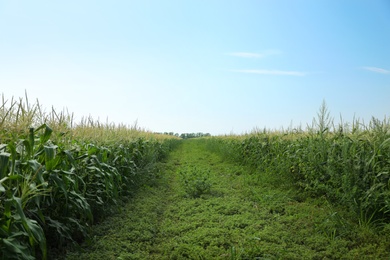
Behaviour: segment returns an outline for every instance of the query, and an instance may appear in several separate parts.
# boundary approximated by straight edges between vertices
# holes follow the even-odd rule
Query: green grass
[[[361,258],[378,259],[385,259],[390,253],[389,245],[390,241],[386,231],[379,231],[367,225],[358,225],[352,221],[350,212],[340,207],[332,206],[325,197],[308,198],[286,180],[276,181],[277,177],[261,172],[252,168],[232,163],[207,149],[207,139],[184,141],[180,147],[172,152],[168,160],[160,166],[158,178],[142,187],[137,194],[124,205],[121,212],[111,217],[93,228],[93,239],[87,242],[78,250],[70,252],[65,259],[357,259]],[[189,196],[182,174],[189,168],[195,168],[206,173],[205,177],[211,189],[197,196]]]

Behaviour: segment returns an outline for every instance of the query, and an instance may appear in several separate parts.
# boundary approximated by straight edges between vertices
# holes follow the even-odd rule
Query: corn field
[[[153,165],[165,156],[177,139],[160,135],[154,135],[136,127],[117,126],[108,124],[102,124],[89,118],[83,119],[77,126],[73,121],[73,115],[65,112],[58,113],[54,109],[49,113],[44,112],[38,102],[30,104],[27,99],[6,100],[3,95],[0,110],[0,259],[47,259],[50,251],[54,251],[71,243],[76,243],[87,237],[91,226],[100,219],[116,205],[121,197],[130,194],[146,179],[154,177]]]
[[[385,119],[381,121],[374,118],[366,125],[356,120],[350,125],[339,125],[335,127],[324,104],[318,114],[318,119],[313,121],[313,125],[304,131],[299,129],[276,132],[264,130],[241,136],[230,136],[214,138],[209,141],[215,144],[210,146],[226,157],[246,165],[252,166],[258,175],[267,175],[274,179],[276,184],[291,185],[299,188],[307,196],[318,197],[323,196],[331,203],[342,206],[354,213],[358,223],[375,224],[382,225],[390,222],[390,123]]]
[[[135,192],[143,183],[156,177],[155,163],[164,158],[178,142],[178,138],[172,135],[153,134],[135,126],[129,127],[123,125],[103,124],[90,118],[84,118],[75,125],[72,115],[65,111],[57,112],[53,109],[48,113],[44,111],[38,101],[32,105],[27,99],[6,100],[3,95],[0,110],[0,259],[48,259],[52,255],[56,255],[70,244],[77,244],[87,238],[93,224],[98,222],[117,208],[122,198]],[[355,119],[351,125],[343,124],[335,126],[324,103],[314,123],[304,131],[300,128],[283,131],[256,131],[248,135],[203,138],[209,147],[226,158],[252,167],[254,176],[266,176],[277,185],[284,185],[300,189],[305,196],[324,197],[332,204],[343,207],[356,216],[356,222],[361,225],[383,226],[390,224],[390,123],[385,119],[381,121],[374,118],[366,125]],[[197,175],[194,169],[185,175],[189,184]],[[191,194],[209,187],[203,181],[196,191],[189,189]]]

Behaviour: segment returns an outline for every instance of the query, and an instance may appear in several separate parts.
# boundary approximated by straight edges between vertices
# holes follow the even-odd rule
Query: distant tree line
[[[211,136],[210,133],[204,133],[201,132],[197,133],[182,133],[180,136],[181,138],[186,139],[193,138],[206,137]]]
[[[183,133],[179,135],[178,133],[170,132],[165,132],[161,133],[155,133],[157,134],[161,134],[175,136],[179,137],[183,139],[198,138],[203,137],[207,137],[212,135],[209,133],[204,133],[200,132],[196,133]]]
[[[164,132],[162,133],[157,133],[160,134],[169,135],[179,137],[179,133],[169,132]]]

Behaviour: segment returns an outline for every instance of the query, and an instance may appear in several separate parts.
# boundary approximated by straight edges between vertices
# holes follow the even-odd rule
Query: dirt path
[[[94,238],[84,244],[81,251],[68,254],[67,259],[322,259],[359,258],[360,252],[353,249],[354,243],[340,234],[338,225],[343,225],[343,219],[323,200],[302,199],[293,189],[277,188],[259,173],[254,172],[247,168],[226,162],[217,155],[209,152],[202,141],[191,140],[185,142],[171,154],[169,160],[161,166],[161,174],[158,180],[144,187],[126,205],[120,213],[113,216],[94,228]],[[193,185],[211,184],[211,190],[206,190],[198,197],[185,188],[185,181],[187,177],[183,177],[182,173],[196,172],[202,175],[199,179],[200,183],[189,182]]]

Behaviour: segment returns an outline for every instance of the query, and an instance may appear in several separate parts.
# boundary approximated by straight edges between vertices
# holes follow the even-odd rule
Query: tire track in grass
[[[344,234],[348,223],[335,208],[330,207],[324,199],[305,199],[293,189],[274,187],[263,175],[248,168],[225,162],[217,155],[207,151],[204,140],[185,140],[178,149],[172,152],[169,159],[161,168],[161,175],[156,181],[145,186],[124,206],[122,212],[113,216],[94,228],[94,238],[85,244],[82,251],[68,254],[67,259],[338,259],[342,258],[357,259],[363,254],[372,258],[381,259],[386,255],[386,244],[389,240],[375,241],[369,245],[357,245],[352,234]],[[207,181],[212,184],[211,190],[197,197],[190,196],[185,189],[183,177],[180,173],[191,167],[196,167],[199,171],[210,172]],[[373,234],[367,233],[374,239],[379,239]]]

